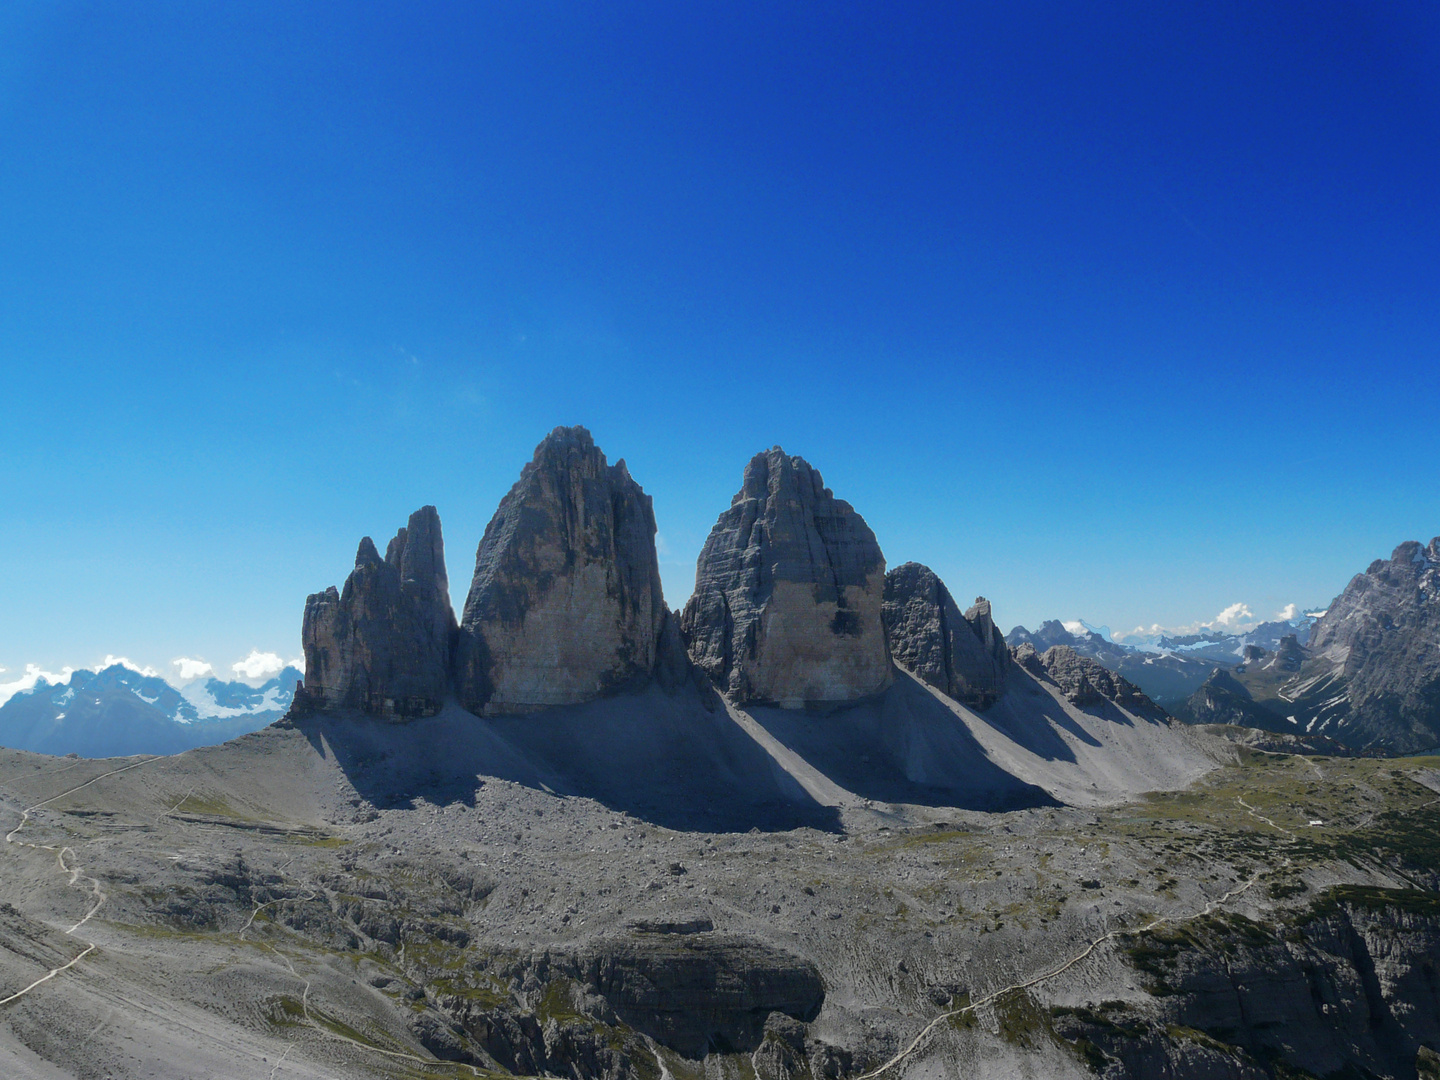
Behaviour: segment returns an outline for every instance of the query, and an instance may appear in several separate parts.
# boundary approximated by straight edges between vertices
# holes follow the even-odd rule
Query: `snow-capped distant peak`
[[[1083,638],[1089,634],[1096,634],[1106,641],[1113,643],[1110,628],[1106,626],[1095,626],[1083,620],[1071,620],[1060,623],[1064,629],[1072,635]]]

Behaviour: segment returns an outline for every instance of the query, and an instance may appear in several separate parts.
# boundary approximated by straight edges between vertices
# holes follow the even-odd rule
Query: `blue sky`
[[[936,567],[962,603],[983,592],[1006,627],[1060,616],[1120,627],[1201,622],[1239,601],[1258,614],[1324,602],[1399,541],[1440,534],[1440,199],[1440,13],[1427,4],[806,5],[664,4],[192,5],[19,3],[0,8],[0,472],[0,666],[91,664],[111,652],[163,669],[177,656],[203,657],[222,669],[254,649],[297,655],[304,594],[343,581],[362,533],[383,541],[422,503],[440,507],[458,603],[485,523],[538,440],[557,423],[585,423],[655,498],[667,600],[684,602],[699,548],[753,452],[777,443],[809,459],[874,528],[892,565],[914,558]]]

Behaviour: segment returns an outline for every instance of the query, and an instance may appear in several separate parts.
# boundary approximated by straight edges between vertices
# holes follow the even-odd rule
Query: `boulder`
[[[449,596],[440,521],[435,507],[427,506],[415,512],[390,543],[383,560],[369,536],[360,541],[354,569],[340,592],[333,587],[308,597],[301,629],[306,665],[302,709],[354,709],[391,720],[436,714],[448,695],[450,647],[456,624]]]
[[[882,610],[889,646],[894,660],[943,693],[974,708],[987,708],[1004,692],[1005,678],[1012,664],[1008,647],[992,620],[989,602],[982,597],[963,616],[946,587],[931,569],[911,561],[886,573]]]
[[[644,683],[655,669],[666,619],[654,540],[656,529],[651,500],[631,477],[623,460],[611,466],[584,427],[558,427],[543,440],[490,521],[477,552],[475,572],[464,609],[455,659],[456,691],[463,706],[487,715],[530,711],[549,706],[578,703]]]
[[[788,707],[856,700],[887,688],[893,676],[881,615],[885,562],[873,533],[849,504],[834,497],[815,468],[777,447],[756,455],[746,467],[742,487],[709,535],[698,560],[695,591],[680,617],[691,660],[736,702],[772,703]]]

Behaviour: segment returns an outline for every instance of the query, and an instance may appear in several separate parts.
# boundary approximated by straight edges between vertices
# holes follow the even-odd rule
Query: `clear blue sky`
[[[383,543],[421,503],[440,507],[457,601],[464,596],[482,528],[536,443],[556,423],[584,423],[654,496],[670,604],[688,596],[696,553],[753,452],[776,443],[811,460],[872,525],[892,566],[913,557],[936,567],[962,602],[984,592],[1004,626],[1074,616],[1115,626],[1194,623],[1240,601],[1257,612],[1325,602],[1372,559],[1440,528],[1440,9],[1428,3],[978,4],[187,4],[10,2],[0,8],[0,565],[0,666],[87,664],[112,651],[161,668],[184,654],[225,666],[253,648],[296,655],[305,593],[343,581],[362,533]]]

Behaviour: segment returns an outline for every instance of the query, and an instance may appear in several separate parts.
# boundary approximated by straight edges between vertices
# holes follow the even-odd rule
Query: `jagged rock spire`
[[[442,707],[449,688],[449,658],[455,620],[449,597],[440,521],[436,508],[427,505],[414,513],[388,546],[384,560],[368,535],[360,541],[354,568],[341,592],[332,587],[307,599],[301,632],[306,664],[304,695],[309,708],[359,710],[377,716],[400,719],[434,714]]]

